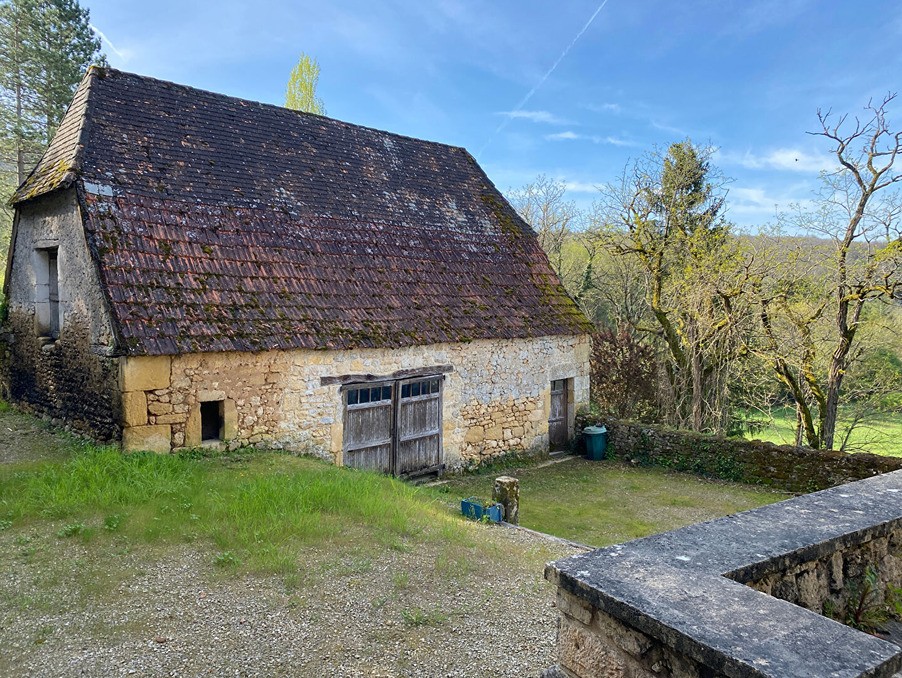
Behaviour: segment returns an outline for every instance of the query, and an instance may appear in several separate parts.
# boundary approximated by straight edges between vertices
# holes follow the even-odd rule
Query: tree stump
[[[514,524],[519,524],[519,480],[509,476],[502,476],[495,479],[493,487],[492,497],[495,502],[502,504],[504,511],[504,520],[509,523]]]

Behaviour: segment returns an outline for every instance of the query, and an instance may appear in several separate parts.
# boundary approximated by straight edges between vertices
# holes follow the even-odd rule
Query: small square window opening
[[[223,401],[209,401],[200,403],[201,423],[201,438],[202,442],[221,440],[223,439],[224,423],[224,414]]]

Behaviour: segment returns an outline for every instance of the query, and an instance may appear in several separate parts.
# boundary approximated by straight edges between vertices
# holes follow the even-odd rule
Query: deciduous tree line
[[[902,133],[892,129],[886,116],[895,97],[891,94],[855,119],[819,111],[817,135],[829,145],[837,166],[821,174],[821,190],[808,208],[799,207],[753,235],[740,233],[728,220],[728,182],[712,163],[713,149],[685,140],[647,153],[627,167],[616,181],[601,186],[592,210],[581,210],[566,198],[565,184],[543,177],[510,195],[515,206],[533,228],[572,296],[598,325],[593,368],[593,400],[613,416],[655,419],[695,431],[728,432],[751,411],[789,402],[797,412],[797,443],[815,448],[844,448],[849,431],[837,438],[837,418],[841,409],[854,424],[870,409],[902,408],[902,239],[899,157]]]

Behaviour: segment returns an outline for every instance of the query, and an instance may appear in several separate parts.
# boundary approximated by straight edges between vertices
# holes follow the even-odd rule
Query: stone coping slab
[[[747,582],[888,534],[902,525],[902,471],[897,471],[658,535],[566,558],[549,564],[545,571],[546,579],[597,608],[715,670],[728,676],[785,678],[793,676],[888,676],[902,668],[902,650],[897,646],[851,628],[816,613],[745,586]]]

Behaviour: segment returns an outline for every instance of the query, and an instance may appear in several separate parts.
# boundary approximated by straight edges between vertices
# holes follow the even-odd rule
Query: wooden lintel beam
[[[337,384],[343,387],[355,384],[373,383],[420,377],[437,376],[455,371],[452,365],[438,365],[428,367],[399,370],[386,375],[360,374],[353,374],[321,377],[321,385],[324,386]]]

